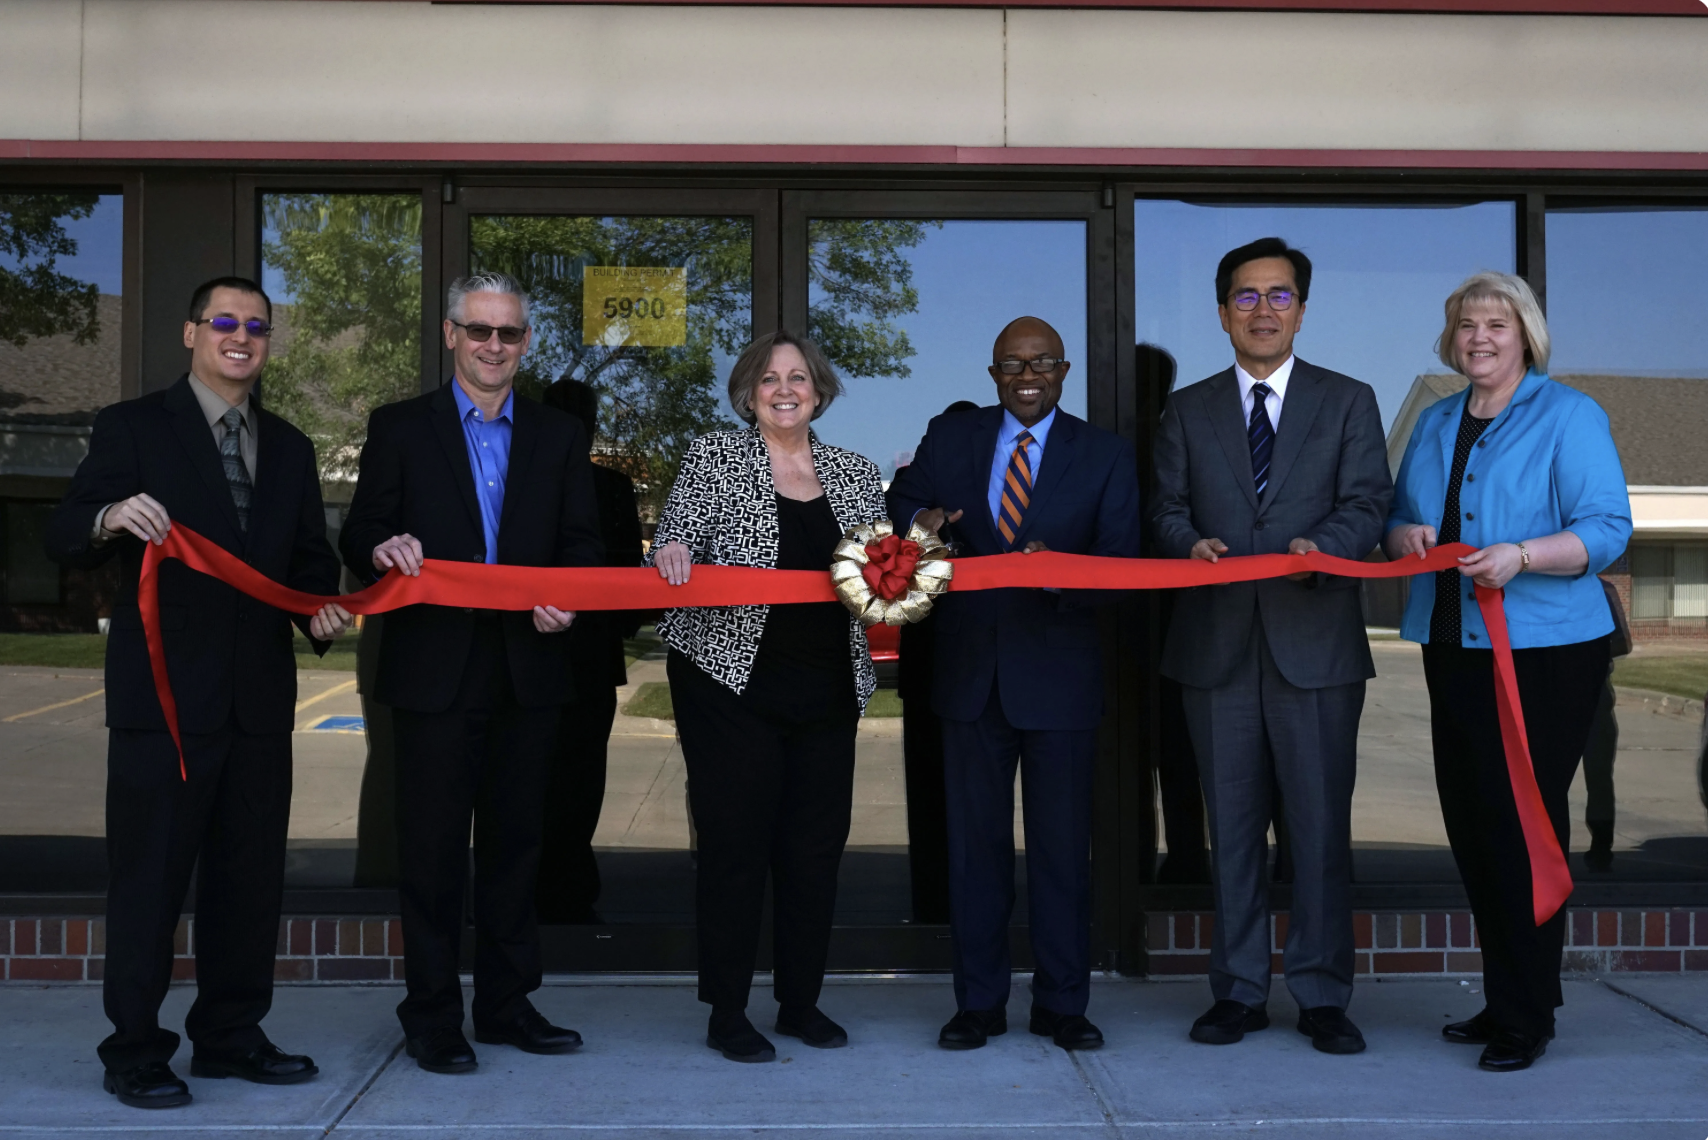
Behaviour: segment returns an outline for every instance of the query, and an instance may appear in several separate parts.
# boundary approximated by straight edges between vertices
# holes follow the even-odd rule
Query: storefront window
[[[354,483],[369,414],[380,405],[417,395],[421,389],[421,208],[418,194],[280,193],[262,195],[262,283],[274,303],[272,351],[260,384],[266,406],[304,431],[315,445],[327,510],[328,538],[335,544]],[[365,878],[358,873],[357,824],[379,801],[361,799],[372,718],[389,715],[363,698],[355,672],[361,635],[347,634],[323,656],[316,656],[299,632],[297,636],[298,706],[293,745],[296,772],[286,882],[294,888],[385,884],[383,875]]]
[[[1008,322],[1022,315],[1040,316],[1060,332],[1071,365],[1060,407],[1082,418],[1086,413],[1086,223],[1076,220],[975,220],[819,219],[809,222],[809,329],[842,373],[847,391],[815,426],[824,439],[870,457],[889,480],[897,467],[909,462],[929,420],[960,399],[983,406],[996,403],[994,384],[987,371],[995,337]]]
[[[112,565],[93,572],[65,570],[45,556],[45,523],[85,453],[95,414],[121,397],[121,341],[123,314],[123,196],[116,193],[69,191],[0,193],[0,675],[0,893],[39,891],[100,891],[105,885],[103,684],[104,620],[110,613],[118,579]]]

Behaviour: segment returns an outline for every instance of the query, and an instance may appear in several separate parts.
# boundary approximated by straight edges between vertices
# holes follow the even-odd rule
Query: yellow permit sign
[[[687,288],[685,267],[616,267],[586,266],[584,270],[584,345],[623,346],[680,346],[686,343]]]

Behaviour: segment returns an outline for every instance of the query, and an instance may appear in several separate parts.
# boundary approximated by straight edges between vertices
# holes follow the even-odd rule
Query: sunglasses
[[[197,324],[208,324],[217,332],[223,335],[235,333],[240,327],[244,328],[250,336],[258,338],[268,338],[275,327],[266,321],[257,318],[244,321],[228,316],[217,316],[198,320]]]
[[[494,326],[482,323],[474,323],[466,324],[453,320],[449,323],[463,330],[470,340],[476,343],[486,343],[496,333],[501,343],[514,346],[522,341],[527,332],[526,327],[504,326]]]

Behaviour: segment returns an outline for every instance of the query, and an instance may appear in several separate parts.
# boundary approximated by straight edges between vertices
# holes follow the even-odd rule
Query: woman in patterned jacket
[[[698,836],[697,928],[700,1000],[712,1006],[706,1043],[736,1062],[771,1061],[776,1050],[745,1015],[757,950],[767,873],[774,883],[775,1030],[822,1049],[847,1044],[846,1032],[817,1008],[825,968],[840,860],[849,833],[857,724],[876,684],[863,627],[838,603],[669,609],[657,629],[669,647],[668,673]],[[656,531],[650,561],[673,586],[688,582],[694,563],[827,571],[843,531],[886,514],[879,470],[870,459],[820,442],[809,426],[842,390],[832,368],[812,341],[780,331],[760,338],[746,349],[730,373],[729,401],[750,427],[702,435],[689,449]]]

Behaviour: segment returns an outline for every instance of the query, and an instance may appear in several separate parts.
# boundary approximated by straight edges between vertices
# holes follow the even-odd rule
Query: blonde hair
[[[1494,302],[1506,306],[1520,324],[1526,347],[1527,362],[1539,372],[1547,373],[1551,350],[1551,340],[1540,304],[1528,283],[1519,276],[1484,270],[1467,278],[1445,301],[1445,326],[1435,348],[1441,362],[1455,372],[1464,373],[1455,348],[1457,330],[1466,308],[1479,302]]]

